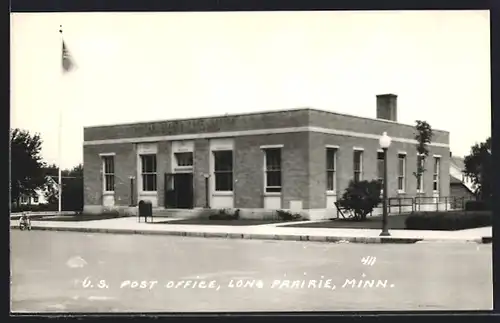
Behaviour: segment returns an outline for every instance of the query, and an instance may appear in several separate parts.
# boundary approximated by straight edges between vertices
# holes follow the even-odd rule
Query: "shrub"
[[[465,204],[465,210],[468,211],[486,211],[491,210],[491,204],[485,201],[477,201],[473,200],[471,201],[467,201]]]
[[[292,221],[301,219],[302,217],[301,215],[297,213],[293,213],[285,210],[277,210],[276,213],[281,221]]]
[[[451,211],[449,212],[416,212],[409,215],[405,221],[406,229],[413,230],[458,230],[481,227],[492,225],[492,213],[489,211],[479,211],[469,212]]]
[[[12,207],[11,212],[11,213],[26,212],[24,211],[35,212],[40,212],[57,211],[58,209],[58,205],[56,204],[40,204],[36,205],[21,205],[18,207]]]
[[[381,203],[380,193],[381,189],[381,183],[377,180],[369,181],[366,180],[357,182],[351,181],[342,196],[341,200],[338,201],[339,206],[353,212],[355,220],[365,220],[367,215],[372,212],[377,205]]]
[[[213,220],[238,220],[240,211],[239,209],[232,211],[229,209],[220,209],[218,210],[214,209],[216,210],[211,210],[210,214],[208,215],[208,219]]]

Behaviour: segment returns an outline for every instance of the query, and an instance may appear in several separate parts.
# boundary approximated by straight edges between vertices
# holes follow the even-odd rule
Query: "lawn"
[[[243,226],[258,225],[271,224],[284,223],[285,221],[277,220],[257,220],[249,219],[227,220],[215,220],[194,218],[192,219],[185,219],[181,220],[169,221],[155,222],[155,224],[168,224],[181,225],[179,224],[186,225],[214,225],[235,226]],[[292,223],[292,221],[287,221],[288,222]]]
[[[31,215],[29,216],[31,220],[41,220],[42,218],[48,216],[46,215]],[[18,216],[11,216],[10,219],[13,220],[19,220],[21,216],[20,215]]]
[[[382,216],[372,216],[363,221],[354,221],[350,219],[336,219],[328,221],[321,222],[317,222],[294,224],[288,225],[285,227],[293,227],[316,228],[341,228],[364,229],[382,229]],[[405,229],[405,221],[409,214],[403,215],[392,215],[388,217],[388,225],[389,229]]]
[[[89,221],[100,220],[120,218],[125,217],[115,214],[111,213],[109,214],[83,214],[73,215],[47,216],[40,218],[31,217],[32,220],[47,221],[57,221],[70,222]]]
[[[416,212],[412,214],[392,215],[388,217],[388,228],[399,230],[428,230],[451,231],[490,226],[492,222],[491,211],[442,211],[438,212]],[[382,216],[369,217],[364,221],[354,221],[350,219],[337,219],[321,222],[304,223],[287,225],[287,227],[322,228],[341,228],[364,229],[382,229]],[[406,221],[409,217],[411,218],[408,223]]]

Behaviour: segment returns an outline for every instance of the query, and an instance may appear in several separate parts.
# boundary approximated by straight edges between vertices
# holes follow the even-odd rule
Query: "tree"
[[[373,211],[374,208],[381,203],[380,193],[382,186],[380,180],[372,180],[370,181],[365,180],[357,182],[351,181],[342,196],[342,199],[338,202],[340,206],[348,210],[353,211],[355,220],[361,221],[366,220],[366,216]]]
[[[493,181],[492,166],[491,143],[491,136],[486,141],[472,146],[470,154],[464,158],[464,164],[465,168],[463,173],[471,178],[476,187],[475,194],[477,199],[487,202],[491,201],[493,189],[492,179]]]
[[[433,131],[430,125],[426,121],[416,120],[415,131],[416,129],[415,140],[417,141],[416,148],[418,156],[417,159],[417,171],[413,173],[417,180],[417,189],[419,189],[422,182],[422,178],[425,171],[425,161],[429,154],[428,146],[431,142],[433,135]]]
[[[21,195],[35,196],[35,190],[41,187],[45,184],[45,180],[42,169],[44,165],[41,155],[42,140],[39,134],[31,135],[28,130],[14,129],[10,129],[11,161],[11,202],[16,202],[18,206]]]
[[[62,180],[62,198],[61,205],[63,210],[79,211],[83,209],[83,165],[79,164],[71,169],[61,170]],[[57,185],[54,184],[58,182],[58,167],[55,165],[50,165],[46,170],[47,174],[54,179],[53,185],[48,185],[45,195],[46,199],[52,204],[58,204],[59,198],[59,191]],[[55,173],[55,176],[51,175]]]

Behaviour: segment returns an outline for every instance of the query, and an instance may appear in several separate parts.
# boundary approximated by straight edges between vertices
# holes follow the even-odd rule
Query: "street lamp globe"
[[[383,134],[380,138],[379,141],[379,145],[380,143],[381,148],[385,149],[389,147],[391,143],[391,139],[387,134],[387,132],[383,132]]]

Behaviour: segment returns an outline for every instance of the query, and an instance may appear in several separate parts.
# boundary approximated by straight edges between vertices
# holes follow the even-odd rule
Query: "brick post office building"
[[[90,127],[84,128],[84,207],[86,212],[100,212],[104,209],[116,209],[129,210],[141,200],[150,200],[158,212],[163,208],[182,209],[193,209],[206,207],[248,209],[299,209],[314,218],[329,217],[336,212],[334,203],[352,179],[380,179],[383,171],[383,159],[378,140],[384,131],[393,139],[388,151],[388,196],[415,196],[419,193],[428,196],[447,196],[449,192],[449,133],[435,129],[421,184],[413,175],[417,167],[417,156],[414,126],[397,123],[397,96],[390,94],[377,96],[377,120],[311,109],[303,109],[202,118]]]

